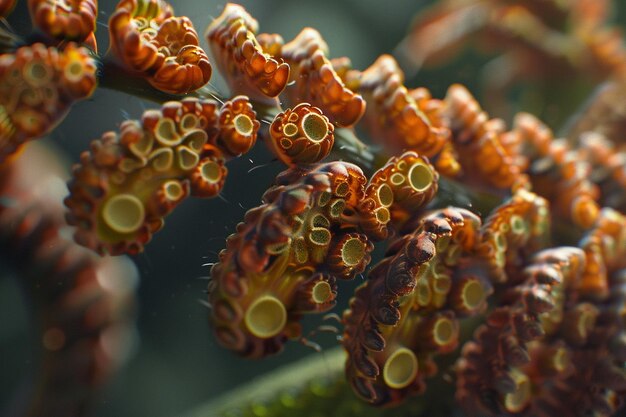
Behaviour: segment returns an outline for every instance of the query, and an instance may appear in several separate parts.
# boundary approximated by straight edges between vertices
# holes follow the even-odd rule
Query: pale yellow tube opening
[[[321,116],[314,113],[310,113],[305,116],[302,122],[302,127],[305,134],[307,138],[313,142],[320,142],[327,136],[328,132],[328,127],[325,119]]]
[[[513,375],[516,385],[515,391],[505,395],[504,402],[505,407],[509,412],[514,413],[520,412],[526,407],[530,400],[531,394],[531,384],[529,378],[524,374],[517,372]]]
[[[434,176],[432,170],[426,165],[422,163],[415,163],[410,169],[408,175],[409,181],[411,185],[416,191],[421,192],[426,191],[433,184]]]
[[[233,122],[236,130],[240,135],[244,136],[248,136],[252,134],[253,130],[253,123],[249,116],[242,114],[235,116]]]
[[[119,233],[130,233],[134,232],[140,228],[144,221],[145,211],[142,203],[136,196],[129,194],[122,194],[112,198],[106,202],[103,208],[102,215],[105,222],[111,229]]]
[[[406,387],[412,383],[417,375],[418,369],[418,363],[415,354],[410,350],[406,348],[399,348],[388,358],[383,367],[383,378],[385,383],[390,387],[396,389],[401,389]]]
[[[284,305],[278,298],[267,295],[259,298],[252,303],[246,312],[244,320],[247,328],[254,336],[261,338],[270,338],[275,336],[283,330],[287,320],[287,313]]]

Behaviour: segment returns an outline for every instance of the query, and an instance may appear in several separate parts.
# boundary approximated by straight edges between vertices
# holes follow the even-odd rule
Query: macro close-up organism
[[[270,0],[240,4],[174,0],[0,0],[0,414],[9,416],[302,417],[332,416],[611,417],[626,411],[626,3],[612,0],[399,0],[393,6],[373,0],[298,2]]]

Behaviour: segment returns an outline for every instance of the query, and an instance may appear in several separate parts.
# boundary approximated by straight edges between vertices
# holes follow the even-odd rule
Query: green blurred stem
[[[331,416],[352,417],[416,417],[421,416],[438,417],[449,416],[452,411],[451,393],[452,385],[439,378],[429,379],[427,391],[423,395],[409,399],[397,407],[377,408],[370,405],[356,397],[344,376],[343,369],[345,354],[341,348],[334,348],[285,366],[261,376],[179,417],[317,417]],[[445,365],[440,369],[448,369]]]
[[[342,348],[334,348],[313,357],[308,357],[269,373],[263,375],[201,406],[189,413],[183,417],[214,417],[228,415],[228,412],[240,411],[245,414],[246,409],[275,400],[280,393],[305,389],[307,384],[315,380],[335,380],[343,377],[343,368],[345,360],[345,353]]]

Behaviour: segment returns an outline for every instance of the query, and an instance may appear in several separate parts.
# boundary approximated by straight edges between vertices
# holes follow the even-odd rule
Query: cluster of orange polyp
[[[63,183],[51,167],[55,155],[38,147],[29,147],[24,153],[24,157],[0,164],[0,261],[14,271],[27,303],[33,310],[33,345],[36,352],[41,350],[42,356],[35,368],[39,373],[31,375],[31,390],[22,392],[21,410],[11,408],[15,415],[80,417],[93,404],[95,391],[102,386],[123,362],[132,342],[134,301],[134,292],[138,273],[129,261],[121,258],[102,258],[64,237],[65,226],[61,201],[51,191],[53,183]]]
[[[165,216],[190,194],[199,197],[213,197],[222,190],[227,172],[224,163],[223,147],[228,155],[248,149],[255,141],[259,124],[245,97],[237,97],[221,106],[213,100],[187,98],[179,102],[167,102],[158,110],[147,110],[140,121],[130,120],[122,123],[119,133],[108,132],[91,144],[91,151],[82,153],[80,163],[74,168],[73,179],[69,184],[70,194],[65,203],[70,210],[67,217],[69,223],[78,227],[75,236],[78,242],[103,254],[137,253],[163,225]]]
[[[127,69],[144,77],[156,88],[162,91],[174,94],[184,94],[198,89],[206,84],[211,77],[212,69],[206,54],[199,45],[199,39],[190,18],[174,16],[171,6],[163,0],[121,0],[117,6],[109,21],[109,31],[113,53]]]
[[[533,80],[539,78],[571,82],[574,77],[602,79],[612,76],[623,77],[626,73],[626,49],[619,29],[608,24],[612,7],[610,0],[573,0],[569,1],[549,0],[442,0],[422,12],[414,22],[414,26],[397,51],[417,68],[429,65],[439,65],[450,61],[465,46],[477,40],[481,51],[493,54],[502,53],[489,67],[489,76],[485,77],[490,95],[498,104],[503,104],[506,90],[520,81]]]
[[[37,43],[32,45],[20,47],[14,52],[0,55],[0,162],[13,153],[26,141],[42,136],[52,130],[63,118],[75,101],[89,97],[96,87],[96,65],[88,50],[71,43],[60,49]]]
[[[396,158],[372,176],[369,186],[361,170],[353,164],[338,162],[309,166],[295,166],[278,176],[276,185],[268,190],[263,197],[264,204],[249,211],[235,233],[228,238],[226,249],[220,253],[219,262],[212,268],[208,299],[212,307],[211,320],[218,340],[225,346],[244,356],[260,357],[280,351],[286,340],[302,338],[302,330],[299,321],[303,313],[317,313],[327,311],[335,305],[335,279],[350,279],[362,272],[370,261],[371,241],[386,238],[388,222],[399,228],[407,219],[393,213],[411,208],[414,215],[433,198],[437,187],[437,175],[427,161],[411,152]]]
[[[526,159],[519,149],[519,135],[505,131],[505,123],[499,119],[489,119],[466,88],[459,85],[451,86],[444,100],[433,99],[426,88],[409,90],[403,85],[404,75],[393,58],[384,54],[370,67],[363,72],[343,67],[341,73],[347,86],[364,96],[368,105],[364,119],[364,126],[375,140],[379,141],[388,152],[396,153],[402,150],[412,150],[430,159],[440,174],[452,178],[462,178],[463,182],[480,188],[507,192],[526,184],[523,172],[526,166]]]
[[[393,243],[387,257],[372,270],[368,281],[358,289],[344,318],[345,324],[344,345],[349,353],[347,375],[356,392],[367,401],[380,405],[398,403],[412,393],[421,392],[425,389],[424,379],[436,373],[435,355],[454,351],[458,343],[459,319],[481,313],[486,307],[485,302],[493,286],[506,280],[505,272],[522,264],[532,251],[540,248],[548,231],[546,225],[548,213],[545,200],[521,188],[511,199],[495,209],[482,226],[480,218],[467,210],[452,208],[439,210],[421,219],[417,228]]]
[[[610,142],[600,134],[589,133],[581,135],[578,146],[574,147],[565,139],[554,139],[551,130],[530,114],[517,114],[513,129],[521,135],[521,142],[531,161],[528,171],[534,188],[553,202],[555,214],[571,219],[574,223],[585,228],[591,227],[597,216],[601,206],[608,206],[625,210],[624,194],[626,190],[626,153],[624,147]]]
[[[578,416],[583,415],[612,415],[622,404],[626,383],[623,365],[626,355],[623,311],[625,306],[624,275],[626,248],[626,217],[612,211],[602,212],[597,225],[581,243],[581,248],[562,247],[541,251],[521,270],[510,272],[508,285],[501,289],[499,299],[483,325],[476,332],[473,339],[464,346],[461,359],[458,363],[457,398],[470,415]],[[605,291],[598,291],[598,280],[604,280]]]
[[[394,405],[425,389],[427,377],[436,376],[439,358],[462,348],[456,368],[459,404],[471,415],[610,415],[626,393],[624,312],[626,308],[626,218],[626,152],[616,138],[588,132],[569,142],[554,138],[550,130],[529,114],[518,115],[510,131],[502,120],[490,118],[464,86],[452,85],[443,99],[434,99],[426,88],[407,89],[402,71],[391,56],[383,55],[364,71],[353,69],[348,58],[330,59],[328,47],[316,30],[307,27],[289,43],[276,34],[258,34],[258,22],[239,5],[228,4],[205,32],[216,66],[227,82],[231,98],[222,104],[204,87],[212,68],[189,18],[174,16],[172,8],[163,0],[121,0],[108,24],[115,63],[107,61],[102,76],[131,75],[129,84],[143,79],[172,100],[94,141],[74,169],[66,204],[77,242],[102,254],[139,253],[167,216],[186,196],[211,197],[221,192],[226,176],[225,160],[243,155],[255,145],[258,133],[276,157],[290,167],[263,196],[262,205],[247,212],[212,269],[208,295],[211,322],[218,342],[242,356],[258,358],[280,351],[289,338],[306,342],[300,321],[304,314],[326,312],[336,304],[337,280],[350,280],[367,268],[374,241],[389,240],[388,253],[358,289],[343,317],[347,377],[358,396],[374,405]],[[89,24],[96,2],[75,2],[51,16],[52,1],[29,2],[33,17],[54,48],[37,43],[0,56],[0,158],[9,154],[27,140],[45,134],[62,118],[72,101],[88,96],[95,86],[95,64],[84,47],[58,43],[61,38],[90,44]],[[555,1],[533,1],[510,5],[497,0],[465,0],[457,13],[449,10],[424,30],[447,29],[455,18],[502,31],[524,45],[527,27],[540,24],[534,17],[545,11],[562,24],[564,14],[574,19],[596,66],[607,64],[615,74],[626,59],[612,61],[596,47],[606,3],[576,0],[571,13]],[[444,207],[438,192],[440,177],[461,183],[479,206],[492,206],[479,216],[466,208]],[[360,167],[347,162],[322,162],[339,142],[338,153],[369,162],[353,128],[361,129],[382,147],[367,169],[375,171],[368,180]],[[462,326],[476,326],[480,318],[486,319],[469,342],[462,339]],[[254,108],[277,117],[262,131]],[[443,51],[456,40],[442,36],[427,53]],[[551,42],[529,42],[528,50],[534,53]],[[574,243],[582,236],[578,248],[549,246]],[[6,13],[12,3],[0,1],[0,13]],[[455,34],[464,37],[469,29],[461,25]]]
[[[436,353],[449,353],[455,349],[459,341],[459,328],[458,317],[472,315],[486,307],[485,301],[491,290],[489,282],[473,271],[475,259],[471,256],[479,240],[480,218],[466,210],[450,208],[436,211],[425,217],[415,231],[402,237],[392,244],[386,258],[371,270],[368,281],[357,290],[348,310],[344,315],[345,329],[343,343],[348,353],[346,370],[349,381],[358,395],[369,402],[380,405],[400,402],[408,396],[425,390],[424,379],[437,373],[433,357]]]

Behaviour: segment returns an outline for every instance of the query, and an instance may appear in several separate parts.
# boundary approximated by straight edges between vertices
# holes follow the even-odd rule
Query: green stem
[[[413,398],[396,407],[382,408],[373,407],[356,397],[344,376],[343,369],[345,354],[341,348],[333,348],[315,356],[306,358],[255,379],[185,414],[180,417],[271,417],[313,417],[334,415],[345,417],[376,417],[429,416],[434,417],[450,415],[452,405],[450,399],[452,385],[436,378],[429,381],[427,391],[424,395]]]

